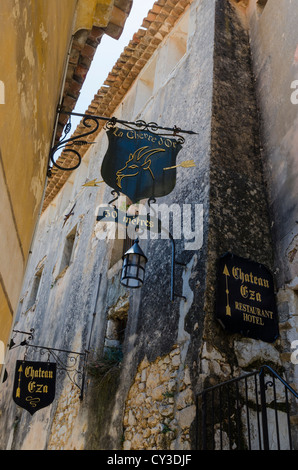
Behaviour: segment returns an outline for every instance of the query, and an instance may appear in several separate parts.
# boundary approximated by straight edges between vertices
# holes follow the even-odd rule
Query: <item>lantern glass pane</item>
[[[138,276],[141,282],[145,281],[144,280],[145,272],[144,270],[140,268],[139,270],[139,274]]]
[[[121,283],[127,287],[136,288],[141,287],[144,280],[145,274],[145,266],[147,261],[145,257],[138,253],[127,253],[124,257],[123,266],[122,270]]]
[[[139,261],[140,256],[137,254],[129,254],[128,257],[128,263],[130,264],[137,265]]]
[[[141,283],[138,280],[129,278],[127,281],[127,286],[132,288],[136,288],[140,287]]]
[[[126,276],[133,278],[137,278],[138,276],[138,267],[133,265],[134,266],[129,266],[127,267]]]

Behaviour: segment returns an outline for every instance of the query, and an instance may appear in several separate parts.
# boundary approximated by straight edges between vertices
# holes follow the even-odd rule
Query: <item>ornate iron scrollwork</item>
[[[31,328],[29,332],[18,330],[13,330],[14,335],[12,337],[8,346],[9,346],[9,350],[16,348],[20,346],[25,346],[33,339],[34,335],[34,328]],[[17,334],[21,334],[27,336],[27,338],[22,341],[21,342],[20,344],[16,344],[14,340]]]
[[[81,156],[79,152],[75,149],[65,147],[68,145],[76,145],[80,146],[85,145],[89,145],[93,143],[82,139],[94,133],[98,130],[99,126],[98,119],[94,117],[89,115],[84,115],[82,123],[86,128],[90,128],[93,126],[88,121],[92,121],[95,125],[91,130],[83,134],[66,139],[66,137],[70,131],[71,127],[71,115],[64,131],[64,136],[51,150],[50,155],[50,159],[53,165],[59,169],[66,171],[70,171],[74,170],[80,166],[81,160]],[[61,149],[65,152],[74,153],[78,159],[77,163],[73,166],[69,167],[63,167],[56,162],[54,158],[55,153]]]
[[[34,329],[32,328],[29,332],[14,330],[13,329],[14,335],[10,342],[9,349],[13,349],[21,346],[25,346],[25,358],[27,357],[28,349],[32,348],[39,351],[42,356],[46,354],[48,355],[48,362],[51,356],[56,363],[58,371],[66,373],[69,379],[80,391],[80,398],[82,401],[83,397],[86,369],[89,351],[79,352],[63,349],[54,348],[32,344],[30,342],[34,337]],[[13,339],[18,334],[23,334],[29,337],[18,344],[15,343]]]
[[[147,123],[141,119],[134,122],[118,119],[114,117],[108,118],[107,117],[68,112],[59,109],[58,114],[66,114],[70,117],[64,131],[64,137],[51,149],[49,159],[54,166],[61,170],[68,171],[72,171],[79,167],[81,160],[81,155],[76,149],[67,147],[65,146],[81,145],[89,145],[95,143],[82,140],[83,138],[95,133],[99,128],[99,121],[101,120],[106,121],[105,128],[109,129],[115,127],[117,123],[134,130],[139,130],[146,131],[161,136],[168,136],[176,137],[178,143],[182,144],[186,141],[181,134],[197,134],[197,132],[185,130],[175,126],[172,128],[159,126],[156,122],[151,122]],[[70,131],[71,127],[71,116],[83,117],[82,123],[87,129],[92,127],[91,121],[95,126],[88,132],[66,139],[66,137]],[[65,152],[73,153],[77,158],[77,163],[70,167],[63,167],[55,161],[54,156],[58,150],[63,150]],[[50,176],[51,172],[51,168],[49,166],[48,175]]]
[[[118,200],[119,196],[120,198],[120,192],[115,190],[114,190],[110,193],[113,195],[118,195],[115,198],[108,202],[109,205],[113,205],[114,209],[116,207],[115,204],[111,204],[115,201]]]
[[[153,122],[146,123],[146,122],[142,120],[138,120],[134,122],[119,120],[113,118],[106,127],[108,128],[115,127],[117,122],[121,124],[125,127],[133,130],[146,131],[159,136],[164,137],[177,137],[177,142],[181,144],[185,142],[184,136],[178,135],[181,133],[196,134],[192,131],[184,131],[179,128],[175,126],[172,128],[163,127],[158,125],[157,123]]]
[[[56,363],[58,372],[65,372],[70,380],[80,391],[80,399],[83,399],[84,386],[85,378],[85,369],[89,352],[88,351],[82,352],[78,352],[67,350],[62,349],[52,348],[30,344],[26,347],[30,347],[40,351],[40,354],[43,355],[48,354],[48,361],[52,357]]]

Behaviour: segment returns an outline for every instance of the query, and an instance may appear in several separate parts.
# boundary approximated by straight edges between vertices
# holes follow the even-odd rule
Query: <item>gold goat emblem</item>
[[[153,179],[155,179],[154,175],[151,168],[151,156],[156,153],[165,152],[165,149],[160,148],[147,150],[150,147],[146,146],[136,150],[134,153],[129,154],[129,157],[125,164],[125,166],[116,172],[117,186],[122,189],[122,179],[126,177],[134,177],[138,175],[142,171],[148,171]]]

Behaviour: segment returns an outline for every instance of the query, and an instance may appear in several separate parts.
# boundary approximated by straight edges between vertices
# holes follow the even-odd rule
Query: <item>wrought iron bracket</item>
[[[32,340],[34,336],[34,328],[31,328],[29,332],[18,330],[13,330],[14,335],[13,336],[10,340],[10,342],[8,346],[9,348],[9,350],[16,348],[20,346],[25,346],[29,344],[28,340],[29,341]],[[22,334],[27,336],[29,337],[21,342],[22,343],[16,344],[14,341],[14,339],[17,334]]]
[[[80,391],[80,400],[83,399],[85,380],[87,363],[88,359],[89,351],[79,352],[63,349],[54,348],[46,346],[31,344],[29,340],[33,339],[34,328],[29,331],[31,333],[17,330],[13,330],[14,333],[21,333],[29,336],[28,340],[24,340],[18,345],[11,341],[8,349],[13,349],[20,346],[26,347],[25,357],[26,359],[28,348],[32,348],[36,350],[40,350],[41,355],[48,355],[48,359],[49,361],[51,356],[55,361],[57,366],[57,370],[66,372],[69,379]],[[60,356],[66,357],[64,359]]]
[[[30,344],[26,346],[36,349],[39,349],[41,355],[48,354],[48,361],[51,356],[56,362],[57,366],[57,370],[64,371],[67,375],[72,384],[74,384],[80,391],[80,400],[83,399],[85,379],[86,370],[87,362],[89,351],[79,352],[69,350],[53,348],[39,345]],[[66,354],[66,359],[64,360],[61,359],[60,354]],[[83,359],[83,364],[80,368],[80,359]]]
[[[176,250],[175,241],[172,235],[169,231],[164,229],[162,226],[161,220],[159,219],[158,219],[160,230],[161,231],[162,230],[167,233],[171,242],[172,251],[171,260],[171,288],[170,299],[172,303],[176,299],[174,298],[179,298],[184,299],[185,303],[187,301],[186,297],[175,292],[175,269],[176,265],[186,267],[186,264],[176,260]],[[152,197],[148,200],[148,204],[151,209],[155,212],[153,208],[151,208],[151,203],[156,201],[157,200],[153,197]],[[154,215],[156,216],[156,212]]]
[[[50,150],[48,170],[48,177],[51,177],[51,165],[52,165],[63,171],[72,171],[79,167],[81,163],[81,154],[72,146],[80,146],[93,144],[96,142],[90,142],[85,139],[86,137],[95,133],[99,128],[99,121],[106,121],[105,128],[112,128],[119,124],[134,130],[145,131],[162,136],[171,136],[176,137],[179,143],[183,144],[185,140],[181,134],[197,134],[196,132],[182,129],[176,126],[172,127],[163,127],[154,122],[147,123],[141,119],[134,122],[118,119],[114,117],[108,117],[70,112],[65,111],[62,109],[58,109],[58,114],[64,114],[69,115],[69,120],[64,129],[64,137]],[[54,157],[57,151],[62,150],[65,152],[73,153],[78,161],[73,166],[69,167],[63,167],[55,161]],[[70,138],[66,139],[71,129],[71,116],[83,117],[82,123],[88,131]]]
[[[185,267],[187,265],[176,260],[175,247],[175,242],[173,237],[171,233],[169,233],[170,241],[171,239],[172,250],[172,254],[171,273],[171,301],[173,302],[175,299],[175,297],[182,298],[186,302],[187,300],[185,296],[176,293],[175,290],[175,266],[178,265]]]

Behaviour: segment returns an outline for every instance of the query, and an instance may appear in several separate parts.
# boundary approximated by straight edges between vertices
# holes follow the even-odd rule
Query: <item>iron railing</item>
[[[298,398],[297,392],[269,366],[265,365],[259,370],[208,388],[196,396],[196,450],[290,450],[298,448],[298,443],[293,441],[291,425],[291,409],[292,405],[291,398]]]

